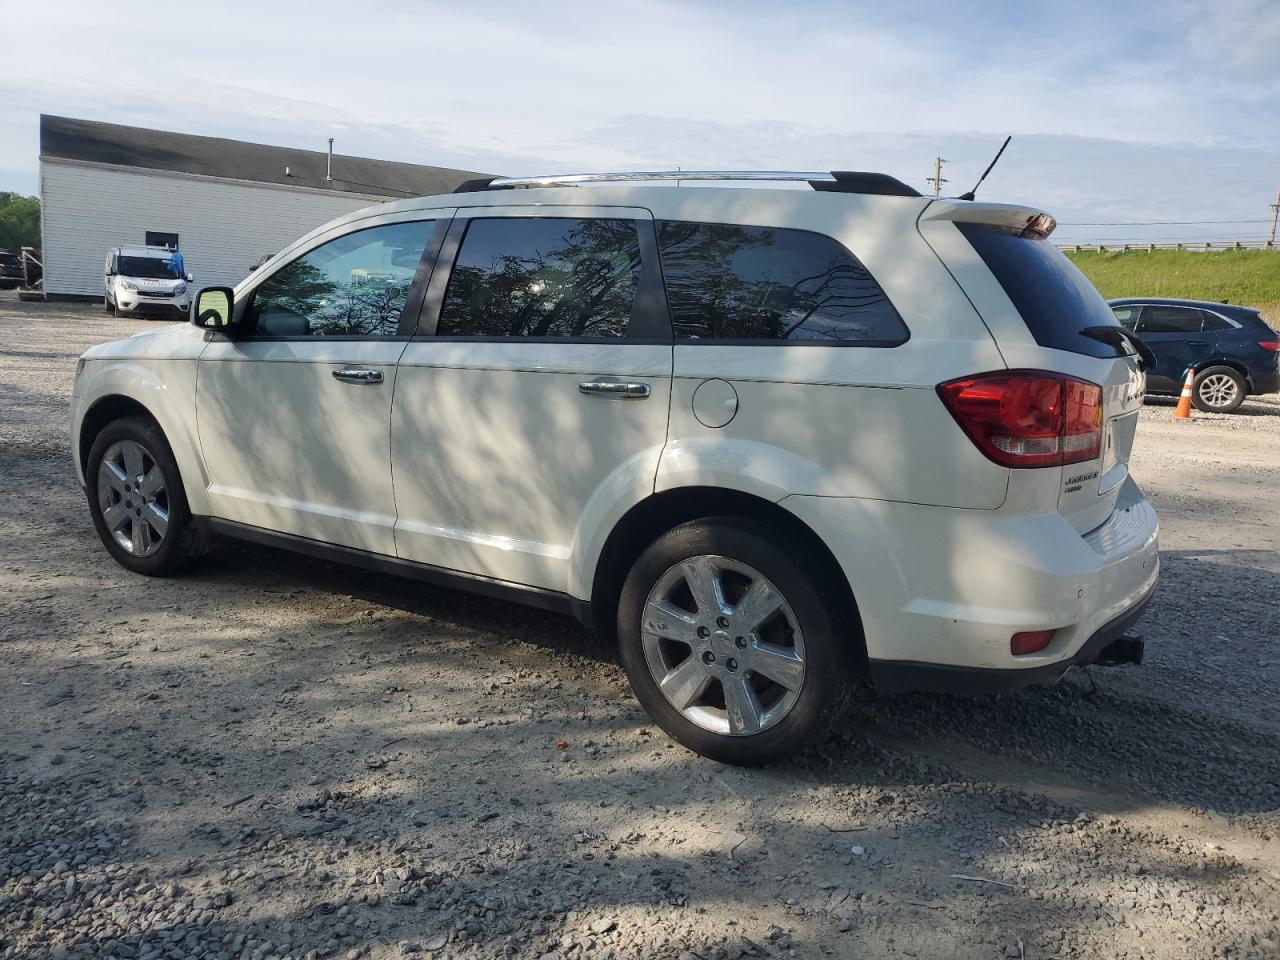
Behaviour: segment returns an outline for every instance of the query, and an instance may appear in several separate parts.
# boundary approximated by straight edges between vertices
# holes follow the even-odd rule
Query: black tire
[[[836,628],[857,618],[841,616],[842,596],[830,572],[822,570],[812,561],[812,550],[773,525],[732,517],[691,521],[669,531],[643,551],[625,579],[618,610],[619,655],[638,700],[656,723],[677,741],[700,755],[729,764],[760,765],[780,760],[800,750],[840,715],[848,702],[856,675],[860,643],[854,628],[842,630]],[[666,698],[646,658],[642,617],[651,592],[680,562],[702,556],[721,557],[746,565],[761,574],[780,593],[803,638],[804,674],[794,703],[780,720],[757,732],[735,735],[708,729],[690,719]],[[719,630],[706,643],[728,636]],[[747,669],[743,675],[765,680]],[[699,655],[690,647],[689,659]],[[725,688],[719,687],[722,703]]]
[[[106,312],[110,315],[114,316],[116,313],[116,309],[114,304],[109,297],[104,297],[104,304]]]
[[[150,576],[169,576],[179,572],[192,561],[207,552],[210,545],[210,536],[193,522],[176,462],[168,443],[158,425],[148,417],[132,416],[116,420],[104,427],[94,439],[85,467],[86,493],[94,526],[111,556],[121,565],[134,572]],[[162,507],[167,514],[167,525],[155,551],[143,556],[133,554],[115,539],[105,519],[99,483],[104,458],[111,449],[122,443],[137,444],[154,467],[159,468],[164,480]],[[138,489],[133,489],[132,496],[138,496]]]
[[[1247,385],[1243,376],[1235,369],[1225,366],[1212,366],[1199,371],[1195,376],[1192,392],[1192,403],[1197,410],[1208,413],[1231,413],[1240,407],[1247,395]]]

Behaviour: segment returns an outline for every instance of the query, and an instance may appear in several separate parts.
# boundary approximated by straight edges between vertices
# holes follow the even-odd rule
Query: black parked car
[[[26,281],[21,259],[18,255],[4,251],[0,251],[0,289],[13,289],[21,286]]]
[[[1280,334],[1271,328],[1255,309],[1226,303],[1175,299],[1130,297],[1108,301],[1120,323],[1140,337],[1156,356],[1156,365],[1148,371],[1147,391],[1152,394],[1179,394],[1188,368],[1195,370],[1192,400],[1197,409],[1207,412],[1229,412],[1237,409],[1248,395],[1280,392]]]

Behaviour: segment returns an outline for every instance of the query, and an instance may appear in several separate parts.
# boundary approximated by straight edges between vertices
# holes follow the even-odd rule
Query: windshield
[[[167,258],[119,256],[118,261],[117,271],[121,276],[138,278],[159,279],[177,279],[169,269]]]

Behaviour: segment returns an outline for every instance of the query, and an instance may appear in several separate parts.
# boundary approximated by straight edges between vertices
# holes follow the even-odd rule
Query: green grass
[[[1160,296],[1231,302],[1261,308],[1265,318],[1274,326],[1280,325],[1280,251],[1240,251],[1200,252],[1169,250],[1114,252],[1077,252],[1066,250],[1066,254],[1107,298],[1130,296]]]

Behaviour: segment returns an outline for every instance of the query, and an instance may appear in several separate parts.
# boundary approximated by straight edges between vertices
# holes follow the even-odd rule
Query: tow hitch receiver
[[[1098,666],[1111,666],[1123,664],[1141,664],[1144,650],[1144,640],[1143,636],[1125,635],[1116,639],[1102,649],[1095,662]]]

